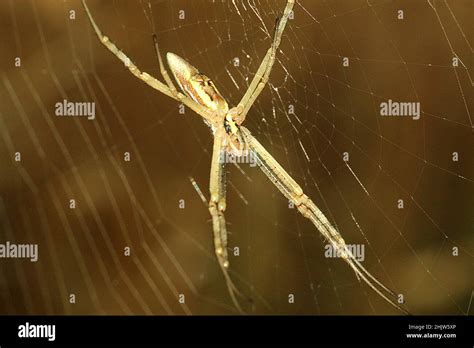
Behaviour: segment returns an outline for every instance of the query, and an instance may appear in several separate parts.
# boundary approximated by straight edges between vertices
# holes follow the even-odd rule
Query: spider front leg
[[[215,253],[219,263],[220,267],[225,278],[228,290],[234,304],[239,311],[243,313],[236,296],[239,292],[233,283],[228,272],[229,265],[227,247],[227,236],[226,223],[224,213],[226,206],[225,178],[224,163],[221,159],[221,154],[225,149],[223,142],[224,139],[219,130],[217,131],[214,138],[214,142],[210,175],[210,194],[209,209],[212,219]]]
[[[145,72],[142,72],[131,60],[128,56],[124,53],[106,36],[102,32],[96,23],[85,1],[86,0],[82,0],[82,3],[91,24],[100,42],[124,64],[134,76],[138,78],[153,88],[163,93],[168,96],[177,99],[171,92],[169,88],[165,85],[152,76]]]
[[[134,76],[156,90],[176,100],[181,102],[200,115],[205,119],[210,120],[210,114],[208,109],[195,101],[188,96],[176,90],[163,64],[156,38],[154,37],[156,50],[158,55],[160,66],[160,70],[167,84],[165,84],[160,81],[146,72],[140,70],[127,55],[116,46],[107,36],[103,34],[99,27],[96,23],[85,1],[86,0],[82,0],[82,3],[93,29],[101,44],[104,46],[122,62]]]
[[[295,0],[288,0],[282,16],[278,21],[275,30],[273,41],[271,46],[268,50],[257,71],[249,87],[239,103],[231,112],[235,114],[234,119],[239,125],[243,123],[249,110],[267,83],[276,58],[276,53],[280,44],[282,35],[294,5]]]
[[[159,62],[160,70],[161,74],[168,86],[171,93],[178,99],[180,98],[178,92],[171,79],[164,65],[159,47],[158,40],[156,34],[153,34],[153,38],[155,49],[156,54]]]

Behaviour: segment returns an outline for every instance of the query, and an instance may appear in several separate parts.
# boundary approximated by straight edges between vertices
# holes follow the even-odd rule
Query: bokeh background
[[[0,2],[0,169],[0,242],[38,243],[39,261],[0,259],[0,312],[6,314],[236,314],[214,255],[209,213],[191,183],[192,177],[207,198],[212,136],[200,118],[188,109],[181,115],[177,103],[137,80],[96,38],[79,1],[7,0]],[[340,231],[347,242],[365,245],[365,267],[398,293],[404,293],[407,308],[414,314],[472,314],[474,230],[474,157],[472,89],[473,4],[472,0],[300,1],[294,6],[294,18],[289,21],[270,82],[247,117],[246,125],[294,177]],[[359,281],[343,261],[324,257],[324,241],[314,227],[296,212],[257,168],[228,166],[227,214],[230,249],[238,247],[241,255],[230,257],[232,276],[241,291],[254,302],[242,304],[249,314],[400,314]],[[141,69],[161,78],[151,36],[156,31],[163,52],[171,51],[183,57],[213,79],[231,106],[239,101],[270,44],[276,18],[280,16],[286,1],[112,1],[87,1],[99,26]],[[421,120],[379,117],[379,104],[386,99],[421,102]],[[96,102],[96,119],[54,116],[55,105],[63,100]],[[349,168],[342,159],[343,152],[349,152]],[[17,150],[22,153],[22,162],[13,161]],[[76,209],[69,209],[69,199],[76,199]],[[460,59],[459,67],[451,65],[454,55]],[[404,209],[397,208],[397,199],[404,199]],[[349,57],[350,66],[342,66],[343,57]],[[452,161],[452,152],[459,152],[459,161]],[[131,162],[124,161],[124,152],[131,154]],[[21,58],[21,67],[14,66],[16,56]],[[289,293],[295,296],[294,304],[287,301]],[[179,294],[185,294],[185,304],[179,302]],[[125,248],[130,246],[131,256],[124,255]],[[396,18],[402,9],[404,20]]]

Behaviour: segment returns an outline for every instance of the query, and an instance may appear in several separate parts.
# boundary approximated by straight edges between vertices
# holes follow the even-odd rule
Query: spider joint
[[[226,203],[224,199],[220,199],[217,206],[219,212],[224,212],[226,208]]]
[[[312,213],[309,208],[305,205],[301,203],[300,204],[296,204],[298,211],[306,218],[310,218],[312,214]]]
[[[243,104],[239,104],[239,105],[233,108],[227,113],[226,117],[226,119],[229,115],[233,121],[239,126],[243,123],[245,119],[245,115],[243,114],[244,110],[244,106]]]

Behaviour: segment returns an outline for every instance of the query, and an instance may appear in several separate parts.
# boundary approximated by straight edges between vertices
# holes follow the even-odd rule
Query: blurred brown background
[[[235,314],[213,251],[210,215],[188,179],[193,177],[207,198],[212,137],[207,126],[189,110],[180,115],[177,103],[136,80],[96,39],[79,1],[4,0],[0,4],[0,62],[2,69],[0,88],[0,242],[38,243],[39,261],[0,259],[0,313],[16,314]],[[473,270],[474,188],[472,80],[472,0],[345,1],[300,1],[294,7],[294,18],[288,23],[270,82],[247,117],[246,125],[294,177],[341,232],[347,243],[365,244],[365,267],[391,288],[405,295],[408,310],[416,314],[472,314]],[[387,314],[398,313],[358,279],[343,261],[324,257],[324,242],[314,227],[296,212],[258,169],[242,166],[244,173],[229,165],[227,213],[230,248],[240,247],[240,256],[230,258],[232,275],[242,292],[253,299],[253,305],[243,303],[250,314]],[[231,106],[239,101],[271,42],[274,24],[286,1],[113,1],[87,1],[98,26],[143,70],[161,79],[150,34],[156,31],[163,52],[171,51],[181,56],[212,78]],[[386,99],[421,102],[421,119],[379,117],[379,104]],[[63,100],[96,102],[96,119],[54,116],[55,104]],[[350,153],[349,165],[368,192],[368,196],[342,160],[342,152]],[[463,62],[456,69],[451,65],[454,53]],[[350,57],[350,67],[342,67],[342,57]],[[77,209],[69,209],[69,199],[76,199]],[[22,153],[22,162],[13,161],[17,150]],[[131,153],[131,162],[123,161],[124,151]],[[452,152],[459,152],[459,162],[452,162]],[[397,209],[397,199],[404,199],[404,209]],[[295,304],[288,303],[288,294],[295,294]],[[185,305],[178,303],[179,293],[185,295]],[[131,247],[131,256],[124,256],[124,247]],[[404,20],[397,19],[399,9],[404,10]],[[21,57],[21,67],[15,67],[15,57]],[[70,293],[76,296],[74,305],[69,302]],[[453,256],[453,247],[459,248],[459,256]],[[294,106],[294,114],[288,113],[289,104]]]

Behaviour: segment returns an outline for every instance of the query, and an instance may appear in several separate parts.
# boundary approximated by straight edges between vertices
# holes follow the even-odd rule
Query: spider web
[[[211,219],[202,197],[208,199],[209,170],[213,137],[198,116],[134,78],[123,65],[98,42],[78,1],[64,1],[60,6],[34,0],[20,3],[9,0],[0,5],[4,19],[2,65],[12,67],[3,71],[0,110],[2,185],[0,204],[3,240],[38,244],[40,257],[36,264],[21,260],[0,260],[0,308],[6,313],[51,313],[186,314],[235,313],[213,251]],[[348,244],[365,247],[363,265],[386,285],[402,295],[410,312],[417,314],[471,314],[473,291],[473,202],[474,192],[472,88],[472,2],[443,0],[298,1],[286,28],[268,84],[244,121],[245,125],[292,176],[340,232]],[[255,167],[227,165],[227,212],[231,277],[252,303],[242,302],[249,313],[278,314],[386,314],[398,312],[357,279],[349,267],[339,258],[327,257],[324,239]],[[272,41],[276,20],[282,13],[286,1],[141,1],[88,2],[98,26],[143,70],[161,79],[151,35],[156,32],[162,52],[175,52],[211,78],[231,106],[238,104]],[[54,104],[63,100],[96,102],[96,117],[92,122],[79,117],[59,118],[54,115]],[[380,104],[389,100],[421,103],[421,118],[380,116]],[[22,67],[12,66],[13,57],[22,57]],[[21,163],[13,161],[16,150],[22,153]],[[70,199],[75,199],[77,206],[70,210]]]

